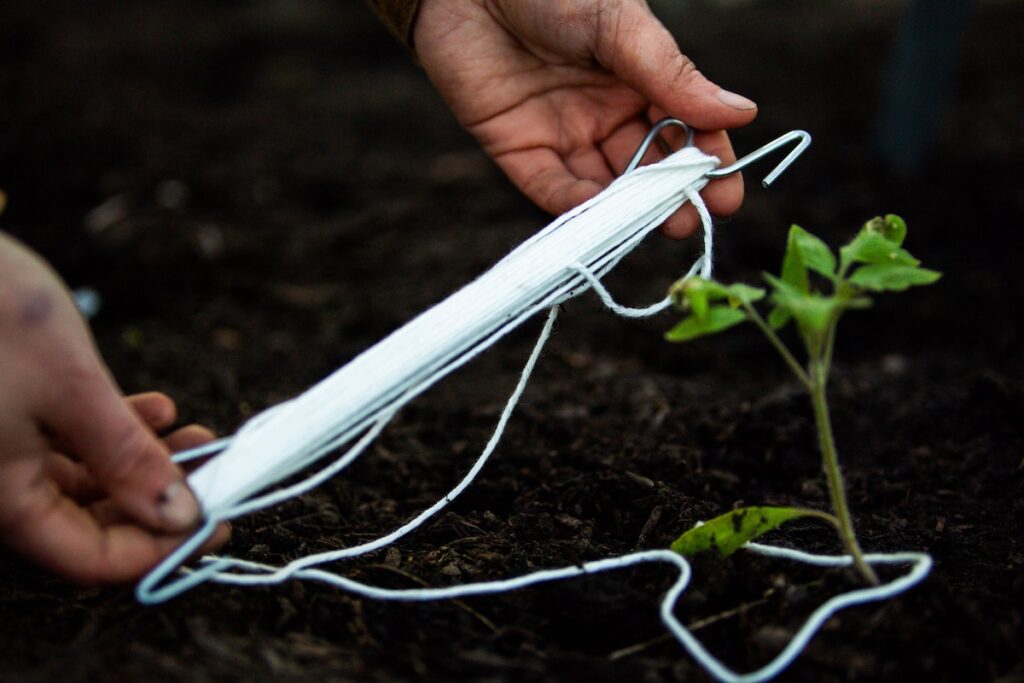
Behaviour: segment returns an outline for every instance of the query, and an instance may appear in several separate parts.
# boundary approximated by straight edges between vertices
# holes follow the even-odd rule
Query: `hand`
[[[724,129],[746,125],[756,116],[756,104],[708,81],[680,51],[672,37],[641,0],[423,0],[414,30],[414,46],[426,71],[457,117],[519,188],[541,207],[557,215],[594,196],[621,172],[654,121],[672,115],[701,130],[695,144],[727,164],[736,159]],[[744,193],[739,174],[710,183],[703,194],[711,212],[726,216],[738,208]],[[700,224],[695,210],[689,205],[667,221],[664,231],[674,238],[689,236]],[[645,159],[650,162],[662,156],[656,149]]]
[[[84,322],[57,276],[36,255],[0,232],[0,540],[57,574],[85,584],[124,581],[141,575],[172,550],[197,523],[201,512],[180,471],[170,460],[170,451],[198,445],[213,438],[207,429],[190,425],[159,440],[154,431],[167,429],[175,420],[175,406],[167,396],[152,393],[123,398],[98,356]],[[228,531],[223,527],[212,543],[223,543]]]

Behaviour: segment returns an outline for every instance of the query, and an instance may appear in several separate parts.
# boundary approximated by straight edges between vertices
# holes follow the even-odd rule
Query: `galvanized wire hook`
[[[811,143],[811,135],[804,130],[794,130],[765,145],[728,166],[709,171],[706,175],[707,178],[716,179],[728,176],[741,171],[747,167],[791,142],[798,141],[798,143],[790,152],[762,181],[762,185],[766,188],[772,184]],[[629,173],[637,167],[650,146],[664,128],[673,125],[681,127],[686,131],[686,140],[684,146],[693,146],[694,130],[683,122],[674,118],[665,118],[656,123],[641,143],[623,173]]]
[[[660,141],[659,135],[662,130],[669,126],[677,126],[682,128],[685,132],[685,140],[684,147],[693,146],[694,131],[685,123],[678,119],[669,117],[662,119],[653,125],[652,129],[646,136],[639,146],[623,172],[624,175],[632,171],[637,167],[652,143],[657,139]]]
[[[811,143],[811,135],[804,130],[794,130],[765,145],[726,167],[713,170],[707,173],[706,177],[713,179],[724,177],[740,171],[778,149],[794,141],[799,140],[798,144],[790,152],[762,181],[762,186],[766,188],[772,184],[788,167]]]

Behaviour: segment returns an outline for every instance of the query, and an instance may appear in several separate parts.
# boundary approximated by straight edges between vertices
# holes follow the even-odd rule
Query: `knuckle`
[[[703,75],[697,68],[694,62],[687,56],[678,52],[670,56],[671,64],[671,73],[673,73],[675,82],[681,84],[688,84],[703,80]]]
[[[591,0],[587,2],[562,2],[557,10],[561,19],[574,24],[590,26],[600,26],[609,15],[618,11],[621,7],[621,0]]]
[[[93,543],[86,548],[69,563],[64,566],[64,573],[71,582],[81,586],[94,586],[124,580],[123,569],[119,567],[118,554],[117,550],[110,534],[104,531],[99,533]]]
[[[566,202],[567,188],[563,185],[546,186],[540,191],[541,201],[541,205],[549,212],[556,215],[562,213],[566,210]]]
[[[615,57],[623,46],[631,41],[631,37],[634,32],[631,24],[625,20],[625,15],[621,2],[596,2],[593,18],[593,25],[599,43],[605,43],[607,50],[599,50],[599,52],[608,52],[608,61]]]
[[[614,54],[614,47],[620,45],[623,35],[622,27],[623,9],[622,0],[592,0],[588,2],[573,2],[563,3],[560,9],[560,22],[565,25],[579,29],[586,35],[590,50],[597,56],[606,52]]]
[[[538,171],[525,178],[522,183],[522,191],[542,208],[546,210],[550,211],[551,201],[554,190],[551,183],[547,182],[548,178],[548,174]]]

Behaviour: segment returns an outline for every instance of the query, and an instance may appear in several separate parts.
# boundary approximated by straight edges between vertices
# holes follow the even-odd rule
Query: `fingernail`
[[[724,104],[732,108],[743,111],[747,111],[758,108],[756,103],[746,97],[730,91],[722,89],[717,94],[718,99]]]
[[[158,498],[158,513],[168,530],[180,531],[190,528],[197,523],[200,515],[200,510],[198,502],[190,490],[180,481],[175,481],[170,484]]]

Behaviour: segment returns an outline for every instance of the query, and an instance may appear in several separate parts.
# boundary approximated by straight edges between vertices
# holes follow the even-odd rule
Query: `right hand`
[[[670,115],[700,129],[694,143],[726,164],[736,159],[725,129],[747,125],[757,114],[755,103],[704,78],[643,0],[423,0],[414,30],[415,50],[428,74],[459,120],[526,196],[551,213],[560,214],[595,196],[621,172],[654,121]],[[702,194],[713,214],[727,215],[738,209],[743,197],[742,178],[736,174],[711,182]],[[663,231],[677,239],[692,234],[700,225],[696,210],[688,204],[667,221]],[[652,149],[647,159],[661,158],[658,150]],[[678,131],[671,130],[664,137],[678,136]]]

